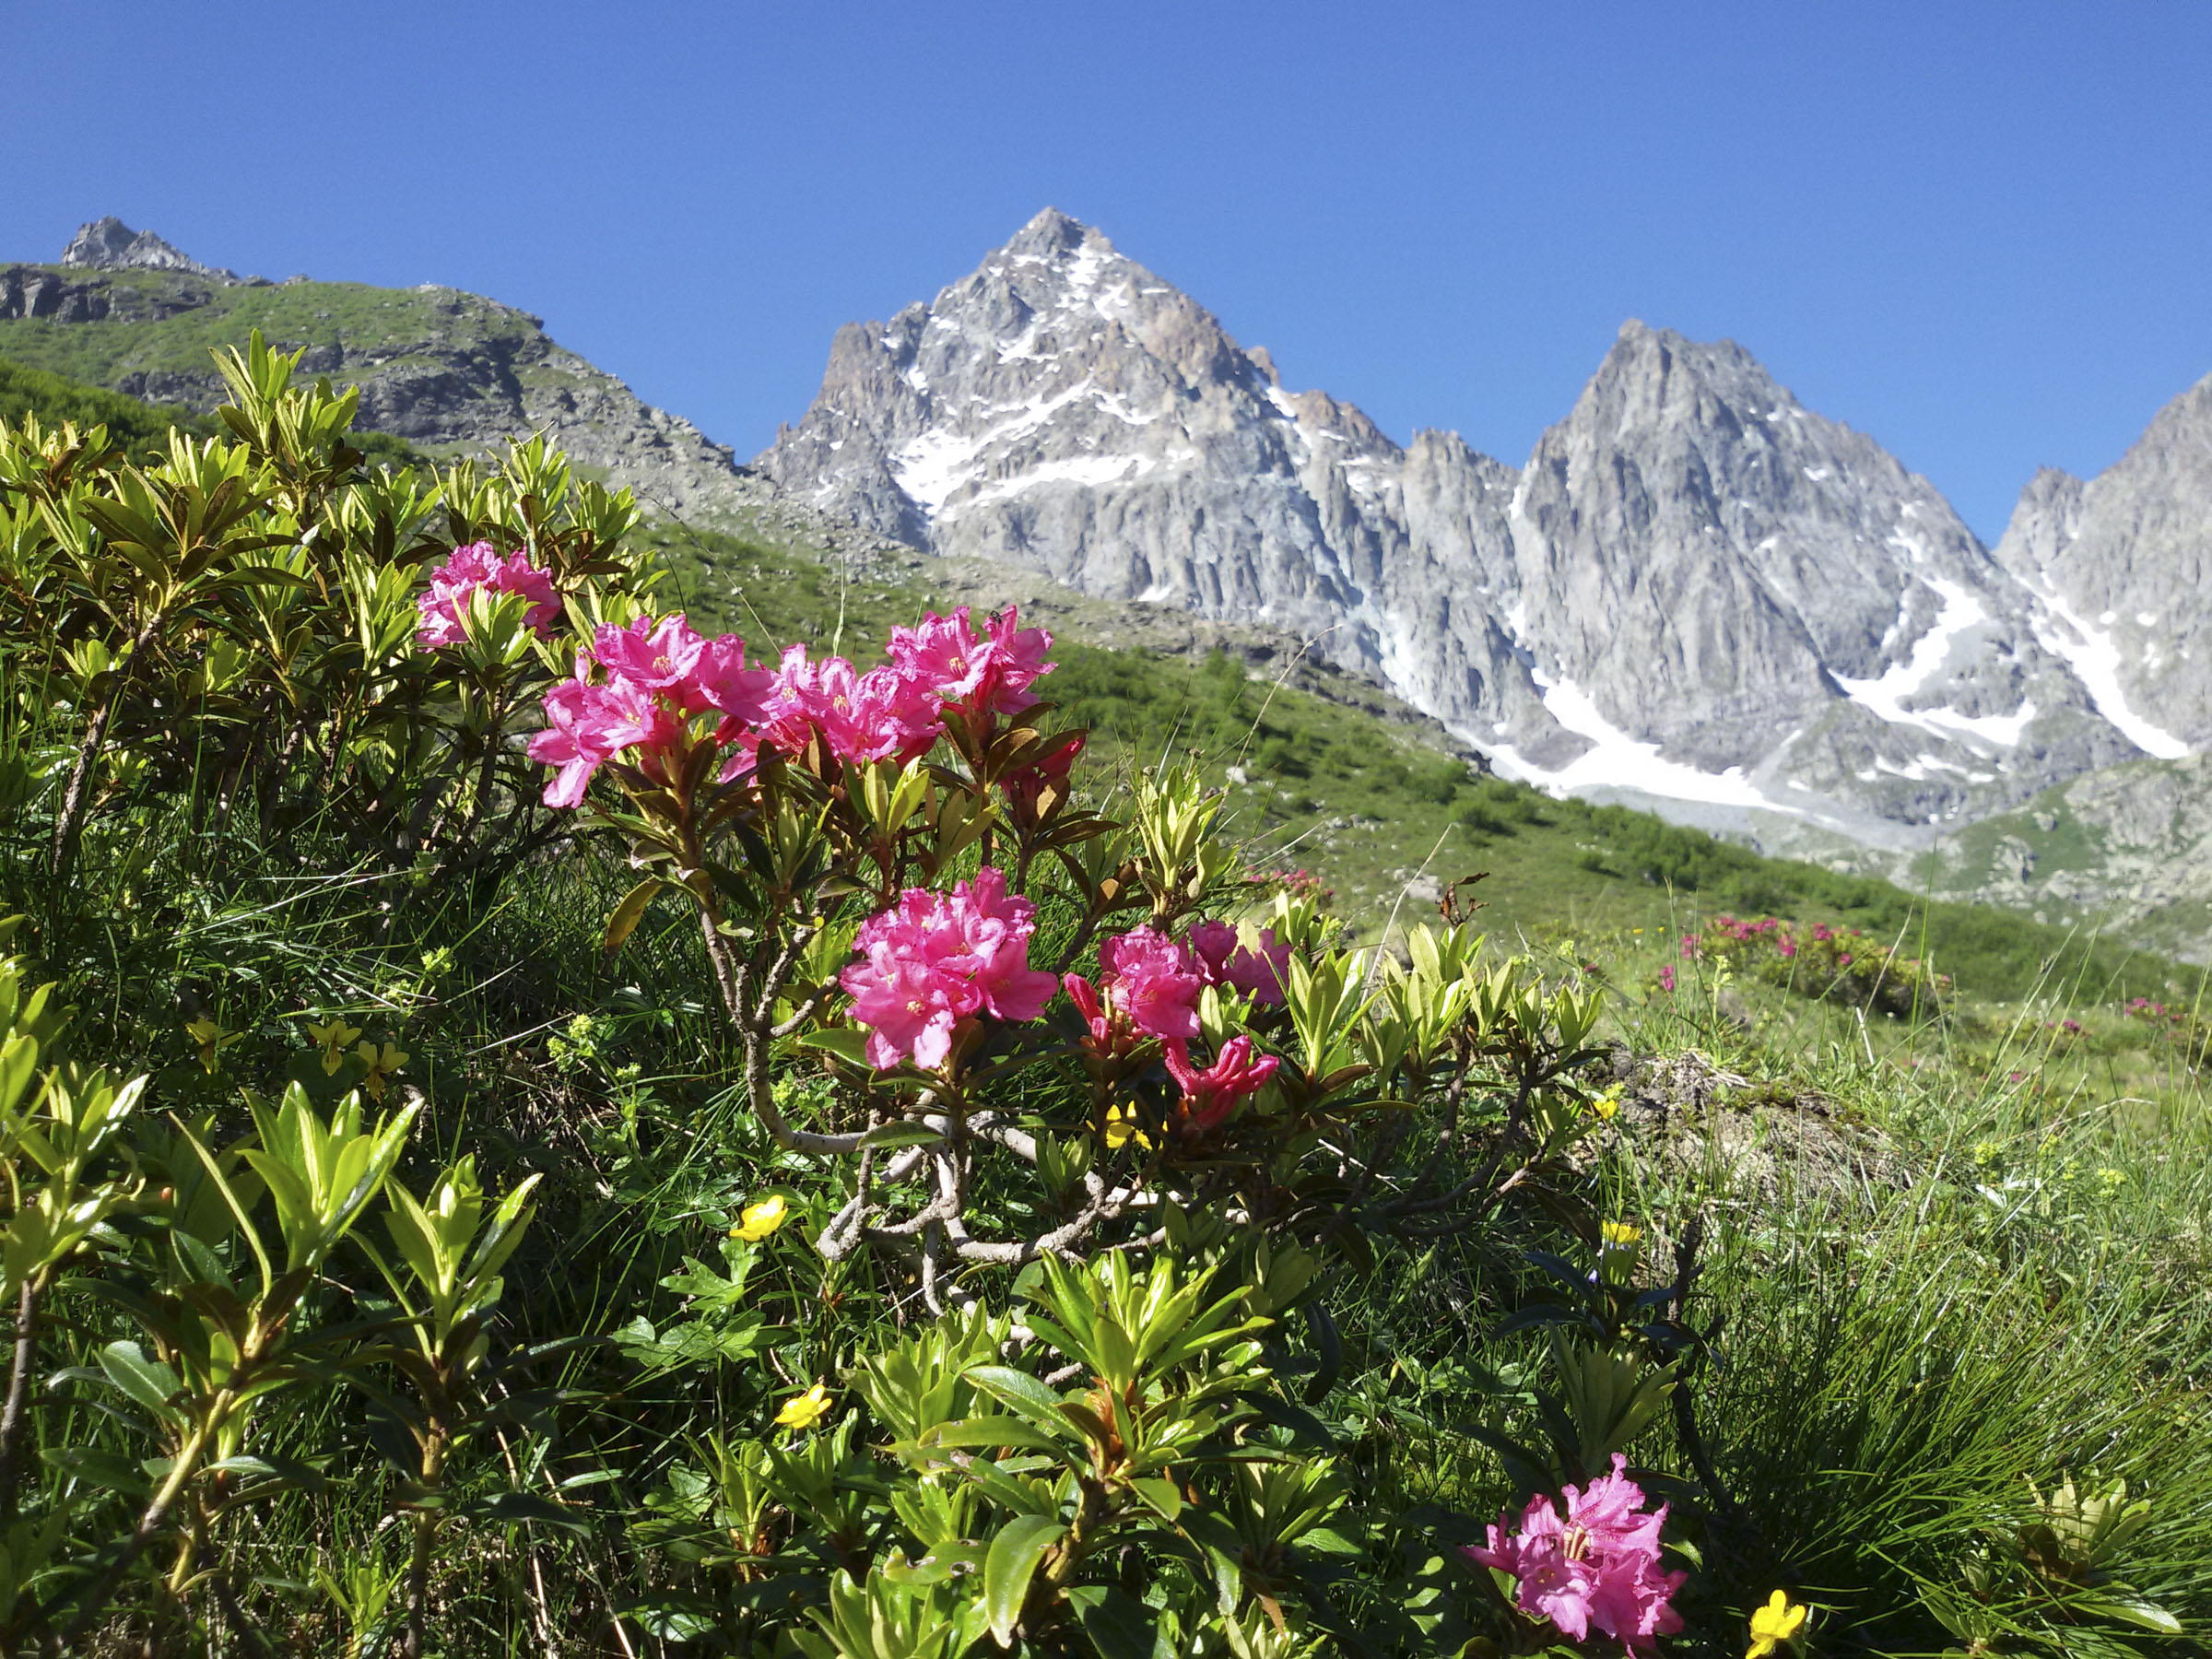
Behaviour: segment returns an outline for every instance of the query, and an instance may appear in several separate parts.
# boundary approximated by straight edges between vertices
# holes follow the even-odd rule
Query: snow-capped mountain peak
[[[888,320],[840,330],[817,402],[755,465],[821,507],[934,550],[1013,560],[1087,591],[1299,630],[1336,662],[1370,672],[1522,774],[1580,791],[1649,797],[1684,810],[1817,823],[1901,843],[2154,745],[2153,730],[2096,688],[2099,647],[2012,566],[1994,560],[1935,488],[1865,435],[1806,408],[1744,349],[1628,322],[1570,413],[1517,469],[1434,430],[1397,445],[1356,407],[1319,391],[1292,391],[1269,352],[1241,347],[1206,309],[1078,221],[1047,208],[963,279]]]

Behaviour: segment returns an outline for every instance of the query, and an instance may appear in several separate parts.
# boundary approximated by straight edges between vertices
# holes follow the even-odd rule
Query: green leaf
[[[169,1365],[147,1359],[136,1342],[119,1339],[100,1351],[98,1358],[101,1370],[115,1387],[152,1413],[159,1421],[182,1422],[182,1415],[170,1403],[183,1386]]]
[[[925,1431],[915,1443],[916,1450],[924,1453],[934,1449],[952,1447],[1020,1447],[1058,1453],[1060,1444],[1024,1419],[1006,1416],[980,1416],[933,1427]]]
[[[1160,1622],[1171,1617],[1148,1607],[1115,1587],[1088,1585],[1071,1588],[1066,1594],[1084,1634],[1096,1648],[1101,1659],[1154,1659],[1164,1651],[1170,1654],[1175,1650]]]
[[[1171,1523],[1177,1519],[1182,1509],[1182,1495],[1172,1481],[1164,1477],[1133,1478],[1129,1484],[1139,1498],[1164,1519]]]
[[[2071,1609],[2115,1619],[2160,1635],[2179,1637],[2183,1628],[2174,1615],[2123,1584],[2112,1583],[2091,1591],[2075,1593],[2065,1599]]]
[[[1218,1606],[1225,1616],[1232,1616],[1241,1595],[1241,1559],[1244,1542],[1235,1527],[1218,1513],[1192,1507],[1182,1518],[1182,1530],[1200,1548],[1213,1573]]]
[[[575,1511],[565,1509],[533,1494],[509,1491],[462,1506],[459,1512],[476,1519],[510,1524],[532,1524],[547,1525],[580,1535],[589,1532],[583,1517]]]
[[[865,1066],[865,1035],[854,1028],[837,1027],[800,1034],[794,1040],[798,1046],[826,1052],[856,1066]],[[887,1129],[903,1127],[900,1125],[886,1125]],[[874,1144],[884,1145],[884,1141],[877,1140]],[[930,1138],[939,1138],[933,1134]]]
[[[1010,1646],[1034,1573],[1043,1556],[1066,1534],[1065,1524],[1055,1515],[1020,1515],[1006,1523],[993,1540],[984,1565],[983,1604],[993,1634],[1002,1647]]]
[[[1050,1430],[1064,1428],[1060,1396],[1036,1378],[1005,1366],[980,1365],[970,1367],[964,1374],[970,1382],[1039,1426]]]
[[[642,879],[625,895],[609,918],[603,941],[603,954],[611,959],[634,930],[650,904],[665,885],[658,876]]]

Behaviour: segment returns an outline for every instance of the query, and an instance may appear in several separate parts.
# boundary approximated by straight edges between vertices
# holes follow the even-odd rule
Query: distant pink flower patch
[[[1625,1475],[1625,1456],[1615,1453],[1612,1472],[1590,1482],[1586,1489],[1565,1487],[1566,1514],[1560,1514],[1548,1495],[1539,1494],[1525,1506],[1518,1533],[1511,1531],[1510,1512],[1488,1531],[1488,1547],[1468,1547],[1465,1552],[1474,1562],[1510,1573],[1517,1582],[1515,1604],[1524,1612],[1547,1620],[1573,1642],[1585,1641],[1593,1629],[1623,1642],[1630,1651],[1653,1651],[1657,1637],[1679,1630],[1684,1623],[1670,1603],[1688,1573],[1660,1571],[1661,1535],[1668,1506],[1646,1513],[1643,1489]]]
[[[1290,947],[1278,939],[1271,927],[1259,930],[1257,948],[1239,944],[1239,929],[1225,922],[1206,921],[1193,924],[1187,939],[1207,983],[1225,984],[1252,995],[1258,1006],[1276,1006],[1284,1003]]]
[[[525,554],[517,551],[501,559],[488,541],[456,547],[447,559],[431,571],[429,589],[417,598],[419,619],[417,642],[425,650],[434,650],[461,643],[465,636],[461,618],[477,591],[519,594],[532,601],[524,620],[542,638],[550,638],[562,607],[548,573],[530,563]]]
[[[1034,930],[1035,907],[1026,898],[1007,893],[1003,872],[987,866],[946,895],[913,888],[901,894],[898,905],[864,924],[854,941],[862,959],[845,968],[839,982],[853,999],[851,1018],[870,1030],[866,1052],[870,1065],[885,1070],[907,1057],[926,1070],[944,1065],[958,1021],[980,1012],[1014,1023],[1036,1018],[1057,986],[1053,975],[1029,967],[1026,948]]]
[[[1658,970],[1658,979],[1661,990],[1672,994],[1677,988],[1677,974],[1675,967],[1671,964],[1665,964]]]
[[[1105,941],[1099,950],[1102,982],[1109,1001],[1140,1030],[1158,1037],[1189,1040],[1200,1034],[1195,1004],[1206,982],[1188,948],[1150,927],[1140,927]]]
[[[1281,1065],[1277,1056],[1255,1055],[1251,1037],[1241,1034],[1224,1043],[1213,1064],[1202,1071],[1191,1064],[1186,1044],[1180,1039],[1170,1038],[1165,1044],[1166,1067],[1183,1092],[1178,1123],[1188,1133],[1204,1134],[1218,1126],[1231,1115],[1239,1102],[1263,1088]]]

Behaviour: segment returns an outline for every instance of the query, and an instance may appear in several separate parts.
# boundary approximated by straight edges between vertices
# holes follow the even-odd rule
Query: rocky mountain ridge
[[[683,419],[642,402],[627,385],[552,340],[535,315],[436,283],[401,290],[296,278],[277,285],[199,263],[151,231],[135,231],[112,217],[81,227],[56,264],[0,265],[0,357],[150,401],[211,410],[224,396],[208,348],[241,343],[254,326],[280,348],[306,347],[303,371],[361,387],[361,427],[401,436],[439,455],[496,453],[509,438],[547,430],[587,473],[632,488],[650,512],[785,542],[794,538],[862,560],[887,547],[886,539],[785,497]]]
[[[1936,489],[1865,436],[1806,408],[1742,349],[1629,323],[1572,408],[1518,468],[1433,430],[1397,445],[1358,409],[1320,392],[1290,393],[1265,351],[1244,349],[1193,299],[1123,255],[1097,230],[1048,208],[964,279],[888,320],[841,329],[816,403],[754,465],[792,494],[921,547],[1007,560],[1084,590],[1298,631],[1343,665],[1368,672],[1523,776],[1586,793],[1625,797],[1785,846],[1841,834],[1902,852],[2088,771],[2158,751],[2159,729],[2136,712],[2062,594],[1982,546]]]

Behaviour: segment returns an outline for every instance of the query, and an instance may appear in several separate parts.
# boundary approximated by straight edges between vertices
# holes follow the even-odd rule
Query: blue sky
[[[51,259],[79,221],[111,211],[206,260],[267,275],[464,286],[539,312],[556,337],[748,454],[810,401],[835,327],[935,293],[1049,202],[1105,229],[1120,247],[1212,308],[1240,341],[1270,347],[1288,381],[1353,400],[1396,437],[1436,425],[1516,464],[1574,398],[1625,317],[1742,342],[1813,407],[1871,433],[1935,482],[1992,539],[2039,463],[2088,474],[2114,460],[2162,403],[2212,370],[2212,6],[2159,4],[1323,5],[659,5],[161,6],[77,1],[12,10],[7,26],[10,157],[0,175],[0,257]]]

